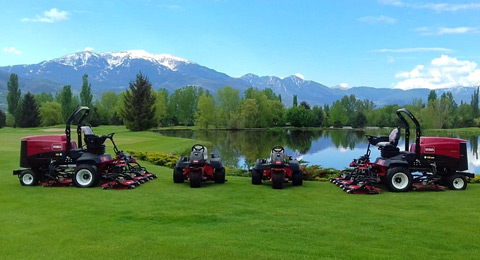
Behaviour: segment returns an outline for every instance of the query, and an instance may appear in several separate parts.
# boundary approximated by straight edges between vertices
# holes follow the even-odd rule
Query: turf
[[[464,191],[390,193],[386,191],[379,195],[348,195],[330,183],[307,182],[301,187],[286,186],[284,190],[273,190],[268,182],[259,186],[251,186],[249,178],[229,177],[226,184],[208,184],[199,189],[191,189],[187,184],[173,184],[171,169],[143,163],[160,177],[133,190],[113,190],[66,188],[22,187],[11,171],[18,168],[20,137],[48,133],[42,128],[26,129],[0,129],[0,173],[3,179],[0,185],[0,259],[100,259],[104,258],[125,259],[376,259],[478,259],[480,252],[478,228],[480,224],[480,185],[471,185]],[[147,132],[129,132],[121,128],[102,127],[94,131],[100,133],[117,132],[115,138],[121,149],[128,150],[155,151],[180,151],[193,144],[194,140],[170,138]]]

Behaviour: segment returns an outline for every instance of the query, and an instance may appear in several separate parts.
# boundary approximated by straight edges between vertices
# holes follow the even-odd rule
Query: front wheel
[[[387,170],[386,178],[385,179],[385,183],[388,189],[393,192],[406,192],[410,190],[412,186],[413,182],[413,178],[410,172],[404,167],[394,167],[392,168]]]
[[[87,164],[80,164],[82,165],[78,165],[75,169],[75,173],[73,179],[73,183],[78,187],[82,188],[95,187],[98,183],[100,178],[97,172],[97,168],[95,166]]]
[[[284,176],[282,173],[273,173],[272,180],[272,185],[273,189],[281,189],[283,188]]]
[[[20,182],[22,186],[33,186],[37,185],[39,180],[37,174],[31,170],[27,170],[29,169],[22,171],[19,177]]]
[[[449,188],[453,190],[465,190],[467,186],[467,182],[465,176],[460,174],[455,174],[451,176],[448,176],[446,181]]]
[[[199,172],[190,172],[190,187],[193,188],[199,188],[201,185],[202,174]]]

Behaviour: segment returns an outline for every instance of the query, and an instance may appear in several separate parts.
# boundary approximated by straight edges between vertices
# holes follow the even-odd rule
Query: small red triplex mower
[[[216,183],[225,183],[225,168],[224,168],[220,157],[212,153],[208,159],[208,155],[207,148],[199,143],[192,146],[190,157],[183,156],[179,158],[173,172],[173,179],[174,183],[184,183],[185,180],[189,180],[191,189],[200,187],[202,182],[212,180]]]
[[[367,136],[369,143],[368,150],[371,144],[379,148],[381,155],[372,163],[368,160],[354,167],[352,171],[342,178],[352,180],[351,184],[339,178],[330,180],[334,183],[343,183],[342,188],[349,193],[377,193],[373,184],[382,183],[392,192],[405,192],[412,189],[421,190],[444,190],[443,184],[454,190],[464,190],[467,186],[466,177],[474,178],[474,174],[465,172],[468,168],[468,164],[466,140],[456,138],[434,137],[422,137],[419,122],[408,109],[399,109],[396,113],[405,128],[405,151],[401,151],[397,146],[400,135],[400,129],[396,127],[388,137],[379,137]],[[410,129],[404,114],[416,125],[416,142],[409,146]]]
[[[291,181],[293,186],[301,186],[303,183],[303,174],[300,168],[298,161],[286,155],[283,147],[279,146],[276,146],[272,148],[269,160],[265,159],[258,159],[255,165],[252,170],[252,184],[256,185],[260,185],[262,182],[262,180],[271,180],[273,189],[282,189],[285,182]]]
[[[112,188],[119,189],[131,189],[148,180],[156,177],[137,164],[135,160],[119,150],[113,141],[113,133],[99,137],[93,133],[91,127],[82,125],[83,120],[89,115],[89,107],[78,107],[66,121],[65,135],[47,135],[24,137],[21,142],[20,163],[21,169],[13,171],[13,175],[18,175],[21,185],[26,186],[34,186],[41,182],[43,186],[64,186],[91,187],[97,186],[102,180],[104,189]],[[105,152],[104,142],[109,138],[114,145],[115,158]],[[78,139],[77,143],[71,140],[71,125],[76,125]],[[82,132],[83,134],[86,148],[82,146]]]

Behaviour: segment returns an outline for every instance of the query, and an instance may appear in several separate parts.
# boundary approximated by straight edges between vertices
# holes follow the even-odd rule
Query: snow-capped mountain
[[[215,94],[218,89],[228,85],[240,90],[242,94],[247,87],[254,87],[261,89],[270,88],[276,93],[282,95],[282,100],[287,106],[291,106],[293,94],[298,96],[298,102],[305,101],[311,105],[317,105],[330,104],[346,95],[354,94],[357,99],[369,99],[379,106],[390,104],[397,104],[401,105],[410,104],[414,98],[427,99],[430,89],[416,89],[405,91],[397,89],[363,87],[341,88],[335,87],[331,88],[316,82],[304,79],[302,75],[298,74],[283,78],[272,76],[258,76],[254,74],[249,74],[236,78],[190,61],[186,59],[166,54],[151,54],[142,50],[131,50],[133,51],[98,53],[87,51],[71,54],[58,58],[31,65],[19,65],[0,67],[0,108],[5,107],[6,85],[10,73],[16,73],[19,77],[19,85],[24,93],[28,91],[35,93],[46,92],[59,92],[63,85],[71,85],[74,92],[79,92],[82,84],[82,77],[85,73],[89,75],[89,81],[95,96],[99,97],[102,91],[124,91],[139,72],[148,77],[155,89],[166,88],[172,93],[175,89],[190,85],[200,86]],[[437,94],[441,95],[445,91],[451,91],[456,101],[470,102],[474,88],[464,87],[437,90]]]

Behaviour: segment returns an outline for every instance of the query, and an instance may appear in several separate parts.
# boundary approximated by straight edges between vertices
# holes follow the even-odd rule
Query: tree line
[[[147,77],[139,72],[126,91],[118,94],[110,91],[103,92],[100,98],[94,101],[87,73],[83,75],[81,91],[78,96],[74,95],[70,85],[64,86],[60,92],[54,95],[47,93],[33,94],[29,92],[23,96],[18,86],[18,76],[11,73],[7,86],[8,113],[0,112],[0,126],[25,127],[47,126],[63,124],[77,106],[89,106],[92,113],[87,122],[93,126],[104,125],[125,125],[128,129],[136,131],[157,127],[180,125],[187,126],[195,126],[201,129],[218,128],[234,129],[249,128],[262,128],[282,126],[307,127],[337,127],[350,126],[356,128],[362,128],[366,126],[390,127],[399,125],[395,112],[400,106],[394,104],[377,108],[372,101],[356,99],[355,95],[345,96],[329,105],[319,106],[311,106],[304,101],[298,103],[298,98],[294,94],[291,106],[287,108],[282,101],[282,97],[268,88],[262,90],[250,87],[241,95],[240,91],[229,86],[219,89],[213,94],[201,87],[187,86],[177,89],[171,94],[165,89],[154,90]],[[419,120],[424,128],[451,128],[480,126],[479,97],[479,89],[477,88],[471,98],[471,103],[455,103],[452,92],[445,92],[438,98],[435,89],[431,91],[425,102],[417,98],[407,107]]]

